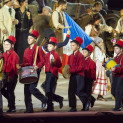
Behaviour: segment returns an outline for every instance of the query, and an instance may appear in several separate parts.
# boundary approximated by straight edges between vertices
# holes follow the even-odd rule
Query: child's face
[[[120,47],[116,46],[114,47],[114,51],[117,55],[118,54],[122,52],[122,49]]]
[[[90,56],[90,54],[87,50],[83,50],[83,55],[85,58],[89,56]]]
[[[80,48],[79,45],[75,44],[77,43],[71,42],[71,49],[73,52],[79,49]]]
[[[102,47],[103,46],[103,42],[101,40],[98,44],[98,46]]]
[[[28,43],[29,45],[34,44],[34,43],[36,40],[34,37],[30,36],[28,36]]]
[[[4,47],[5,51],[10,51],[12,47],[12,44],[8,43],[10,42],[5,41],[4,43]]]
[[[51,44],[48,44],[48,51],[50,52],[54,50],[55,50],[55,46]]]

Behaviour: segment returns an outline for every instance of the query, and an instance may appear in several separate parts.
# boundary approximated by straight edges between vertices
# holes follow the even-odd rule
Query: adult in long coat
[[[0,23],[1,35],[1,39],[2,41],[4,35],[4,41],[6,39],[11,35],[15,36],[15,26],[18,22],[17,18],[16,20],[15,17],[15,10],[13,8],[14,1],[12,0],[4,0],[4,5],[0,10]]]

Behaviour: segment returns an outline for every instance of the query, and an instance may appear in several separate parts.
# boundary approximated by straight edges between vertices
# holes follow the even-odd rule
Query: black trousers
[[[53,95],[53,101],[58,102],[59,102],[64,98],[62,96],[54,94],[56,93],[54,92]],[[44,81],[41,86],[45,91],[45,82],[47,81]],[[54,90],[55,91],[56,90],[57,82]]]
[[[18,77],[16,74],[8,83],[7,80],[3,82],[5,82],[4,88],[2,88],[1,93],[2,91],[2,95],[8,100],[8,105],[9,109],[15,109],[15,95],[14,91],[17,83],[17,79]]]
[[[24,90],[25,102],[26,110],[28,111],[32,111],[33,109],[32,100],[31,95],[33,95],[34,96],[42,102],[46,102],[46,97],[36,88],[39,80],[40,71],[38,69],[37,73],[38,75],[38,79],[35,83],[29,84],[25,84],[24,86]]]
[[[69,107],[76,108],[76,94],[78,96],[82,103],[85,103],[87,101],[85,100],[86,94],[84,88],[85,90],[85,82],[84,77],[78,74],[72,74],[70,78],[68,92],[69,103]]]
[[[2,83],[1,82],[3,81],[0,81],[0,110],[4,109],[3,108],[2,99],[2,95],[1,91],[2,87]]]
[[[113,79],[111,89],[111,93],[115,98],[115,108],[121,108],[122,104],[123,96],[123,78],[122,78],[118,76],[117,77],[113,77]]]
[[[47,72],[46,75],[45,89],[45,93],[48,99],[47,104],[49,109],[53,109],[54,107],[53,106],[53,102],[52,104],[53,100],[53,97],[56,89],[57,77],[53,74],[51,72]],[[57,97],[56,99],[58,99]],[[56,96],[57,96],[57,95],[56,94]]]
[[[92,90],[93,80],[86,78],[85,79],[85,91],[86,95],[85,99],[86,103],[88,101],[96,100],[95,99],[92,95]]]

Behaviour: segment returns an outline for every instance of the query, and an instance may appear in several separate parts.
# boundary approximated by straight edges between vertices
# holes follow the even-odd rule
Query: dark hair
[[[85,50],[88,51],[91,55],[91,52],[88,48],[85,48],[81,50]]]
[[[80,43],[75,40],[73,40],[72,42],[71,40],[71,44],[73,42],[77,44],[79,46],[81,46]]]
[[[58,6],[62,5],[67,3],[67,1],[65,0],[59,0],[58,2]]]
[[[90,24],[92,24],[93,25],[96,21],[101,19],[101,16],[97,13],[96,15],[95,13],[89,23]]]
[[[53,42],[48,42],[48,44],[52,44],[54,46],[58,45],[57,44]]]
[[[18,0],[18,1],[20,5],[27,0]]]
[[[10,43],[11,45],[14,44],[11,40],[7,39],[3,42],[7,42],[6,41]]]
[[[101,19],[101,16],[97,13],[98,14],[94,14],[92,18],[89,22],[88,24],[94,25],[94,24],[96,21]],[[95,27],[98,31],[99,29],[99,25],[95,25]]]
[[[102,3],[98,1],[94,3],[93,7],[95,7],[99,5],[103,6],[102,5]]]

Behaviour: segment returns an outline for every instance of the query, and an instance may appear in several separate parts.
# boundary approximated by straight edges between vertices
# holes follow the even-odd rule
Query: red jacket
[[[84,68],[85,72],[85,78],[91,79],[92,81],[96,80],[96,65],[94,61],[89,57],[86,59],[85,60],[85,70]]]
[[[117,61],[115,62],[121,66],[119,66],[114,69],[116,70],[112,72],[114,73],[113,76],[118,76],[123,77],[123,54],[119,54],[121,55],[115,57],[114,60]]]
[[[14,50],[10,50],[9,53],[5,52],[4,54],[3,52],[4,59],[3,72],[7,72],[9,77],[11,78],[15,75],[17,75],[17,71],[16,64],[19,64],[20,58],[19,57]]]
[[[31,50],[29,46],[24,52],[23,62],[21,66],[24,66],[22,67],[27,66],[33,66],[34,62],[35,56],[37,45],[34,45],[32,49]],[[40,70],[43,66],[44,64],[44,54],[41,48],[42,47],[39,47],[38,52],[36,63],[36,64]]]
[[[50,52],[45,55],[45,72],[49,72],[53,73],[57,78],[58,76],[58,70],[62,65],[60,58],[57,52],[55,50],[51,52]],[[50,59],[50,54],[52,54],[55,60],[54,64],[52,65],[51,66]]]
[[[85,61],[84,56],[79,52],[81,51],[77,51],[75,55],[73,54],[72,53],[69,57],[68,64],[70,67],[70,72],[71,74],[76,73],[80,75],[84,76],[84,71]]]

